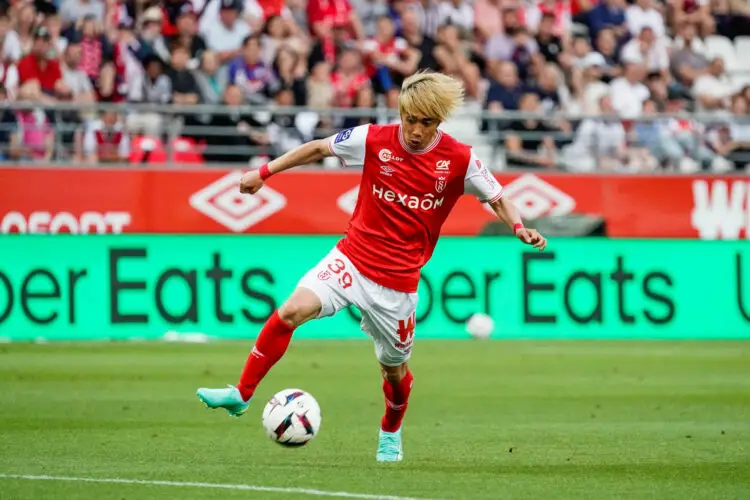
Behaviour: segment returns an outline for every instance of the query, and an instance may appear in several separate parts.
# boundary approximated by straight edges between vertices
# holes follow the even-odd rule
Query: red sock
[[[276,362],[280,359],[286,351],[291,339],[294,328],[285,323],[279,316],[276,310],[268,319],[262,329],[249,356],[237,386],[244,400],[247,401],[254,393],[257,386]]]
[[[391,384],[385,379],[383,383],[383,389],[385,397],[386,408],[385,413],[381,422],[381,430],[388,432],[396,432],[401,426],[408,404],[408,400],[411,390],[413,382],[413,377],[412,372],[408,371],[401,381],[395,384]]]

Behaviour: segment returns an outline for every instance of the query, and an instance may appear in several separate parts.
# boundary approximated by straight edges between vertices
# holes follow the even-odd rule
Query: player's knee
[[[382,373],[384,380],[391,384],[396,384],[400,383],[405,376],[408,371],[408,367],[406,363],[395,366],[389,366],[381,365],[382,369]]]
[[[295,328],[308,321],[316,317],[319,313],[321,309],[321,305],[319,299],[311,292],[305,291],[293,294],[279,309],[278,313],[281,320]]]

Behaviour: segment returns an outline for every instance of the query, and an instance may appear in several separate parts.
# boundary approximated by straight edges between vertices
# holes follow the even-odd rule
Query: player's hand
[[[542,251],[546,248],[547,242],[546,238],[541,235],[536,229],[523,228],[519,228],[516,235],[521,241],[534,247]]]
[[[264,181],[262,180],[258,171],[254,170],[246,173],[241,177],[239,189],[241,193],[246,194],[254,194],[264,185]]]

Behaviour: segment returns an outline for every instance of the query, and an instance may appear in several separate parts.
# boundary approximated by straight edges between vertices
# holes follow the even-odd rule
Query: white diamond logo
[[[503,187],[504,198],[513,202],[519,211],[523,219],[531,220],[545,216],[561,216],[572,212],[576,205],[575,200],[564,192],[545,181],[532,174],[525,174]],[[483,205],[488,212],[494,213],[492,209],[487,203]]]
[[[353,214],[357,202],[359,190],[359,185],[343,193],[337,200],[337,206],[349,215]]]
[[[239,185],[242,175],[242,171],[236,170],[229,173],[192,195],[189,200],[190,204],[193,208],[226,227],[234,232],[242,232],[284,208],[286,204],[286,197],[266,186],[253,195],[246,195],[239,192]]]

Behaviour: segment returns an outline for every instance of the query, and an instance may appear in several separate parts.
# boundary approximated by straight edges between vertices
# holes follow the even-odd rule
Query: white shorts
[[[407,361],[410,357],[416,323],[417,293],[405,293],[379,285],[362,275],[345,255],[335,248],[303,276],[298,285],[314,292],[319,298],[323,307],[317,318],[329,317],[352,304],[359,309],[362,315],[361,329],[374,340],[376,354],[380,363],[387,366],[397,366]]]

